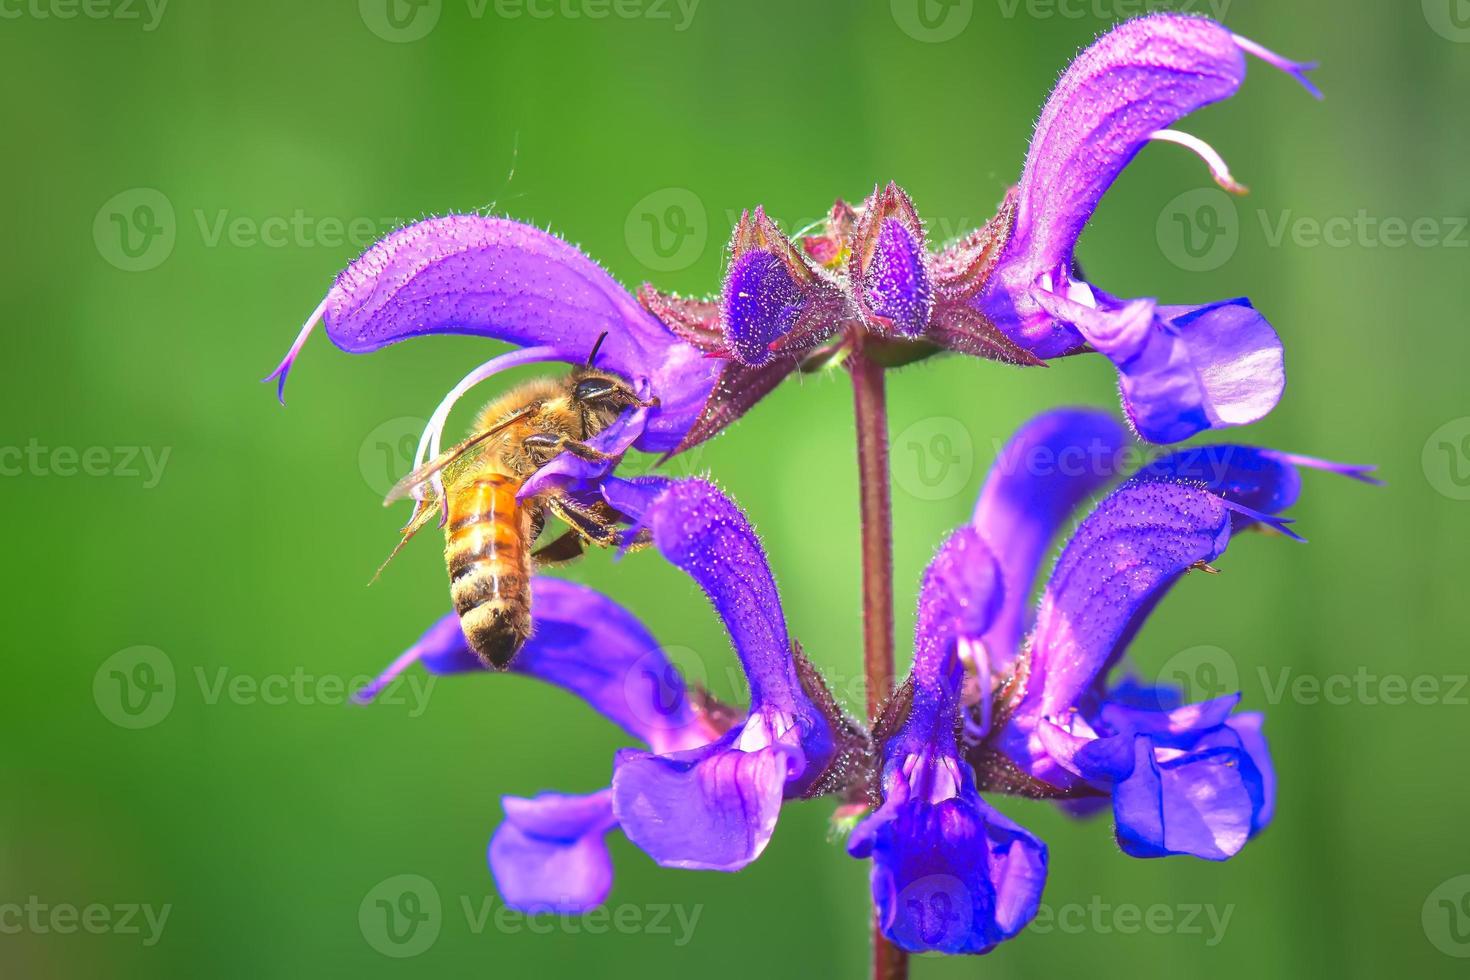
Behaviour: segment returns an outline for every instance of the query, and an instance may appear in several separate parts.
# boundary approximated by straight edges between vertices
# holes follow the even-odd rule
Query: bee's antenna
[[[604,331],[599,337],[595,343],[587,360],[586,365],[589,369],[593,367],[598,353],[601,347],[608,336],[608,332]]]

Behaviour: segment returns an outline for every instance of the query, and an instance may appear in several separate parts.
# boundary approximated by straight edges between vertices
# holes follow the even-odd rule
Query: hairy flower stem
[[[861,332],[856,332],[848,365],[853,383],[860,486],[864,649],[868,718],[874,722],[894,685],[894,637],[890,484],[884,368],[864,355]],[[875,980],[902,980],[907,977],[907,954],[890,944],[878,928],[875,909],[872,931],[872,975]]]

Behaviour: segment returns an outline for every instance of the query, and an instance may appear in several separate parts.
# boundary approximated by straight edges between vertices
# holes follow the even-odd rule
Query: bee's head
[[[573,372],[569,379],[569,396],[571,404],[579,411],[586,422],[589,436],[605,428],[627,408],[635,406],[650,406],[657,402],[644,402],[625,379],[609,372],[582,368]]]
[[[592,430],[600,431],[605,428],[626,409],[633,406],[652,407],[658,404],[657,398],[646,401],[640,398],[629,383],[618,375],[594,368],[597,355],[608,335],[603,332],[593,347],[585,366],[574,370],[568,380],[570,404],[580,411],[583,419],[584,437],[590,437]]]
[[[641,404],[641,400],[628,382],[614,374],[590,369],[581,369],[573,372],[570,379],[570,395],[574,404],[589,410],[608,408],[613,410],[614,414],[631,405]]]

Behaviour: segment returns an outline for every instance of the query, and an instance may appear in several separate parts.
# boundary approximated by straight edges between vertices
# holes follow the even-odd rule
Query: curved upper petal
[[[1064,715],[1108,668],[1119,640],[1127,634],[1137,613],[1195,563],[1211,561],[1222,553],[1230,537],[1230,509],[1220,497],[1202,488],[1164,481],[1134,478],[1105,498],[1081,524],[1061,555],[1043,593],[1030,643],[1030,664],[1027,694],[1011,720],[1009,734],[1027,740],[1039,718]],[[1008,754],[1021,762],[1034,753],[1012,743]]]
[[[324,304],[323,321],[332,341],[347,352],[362,353],[425,334],[473,334],[526,346],[551,346],[570,363],[584,363],[603,334],[607,335],[598,354],[598,365],[632,380],[647,378],[662,404],[652,412],[640,448],[661,452],[672,448],[694,420],[712,388],[719,368],[672,334],[594,261],[561,238],[514,220],[477,215],[451,215],[423,220],[398,230],[373,245],[339,275]]]
[[[1193,482],[1204,486],[1231,502],[1266,515],[1278,514],[1292,506],[1299,498],[1301,487],[1300,468],[1320,469],[1374,485],[1380,482],[1370,475],[1374,467],[1342,463],[1239,444],[1215,444],[1189,447],[1149,463],[1139,471],[1142,476]],[[1234,518],[1236,531],[1252,521],[1248,515],[1237,513]]]
[[[1119,450],[1128,442],[1123,426],[1104,412],[1086,409],[1060,409],[1040,414],[1020,428],[1002,449],[988,475],[970,523],[986,541],[1002,567],[1003,601],[983,639],[992,664],[1003,669],[1013,659],[1028,624],[1029,605],[1039,566],[1055,536],[1084,501],[1118,476]]]
[[[505,905],[530,913],[552,911],[581,914],[602,903],[610,891],[614,873],[605,837],[616,826],[609,789],[585,796],[545,793],[532,799],[503,797],[506,818],[493,835],[488,850],[488,861]]]
[[[1245,78],[1244,55],[1232,34],[1218,23],[1196,16],[1162,13],[1129,20],[1103,36],[1072,63],[1054,89],[1036,125],[1018,189],[1015,225],[995,272],[978,302],[1004,332],[1040,356],[1051,357],[1078,345],[1077,334],[1039,309],[1029,290],[1047,273],[1061,278],[1070,267],[1075,243],[1104,193],[1153,134],[1199,108],[1232,96]]]
[[[710,599],[727,630],[750,684],[752,707],[770,705],[785,711],[800,711],[806,699],[799,684],[780,596],[761,542],[741,509],[713,484],[696,478],[667,482],[636,517],[652,532],[655,545],[667,560],[690,576]],[[635,503],[622,501],[623,506],[637,507]]]

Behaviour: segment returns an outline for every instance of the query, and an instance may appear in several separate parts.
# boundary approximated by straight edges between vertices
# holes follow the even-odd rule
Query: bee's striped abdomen
[[[530,595],[531,556],[530,543],[531,511],[518,505],[516,495],[522,483],[517,477],[486,471],[450,495],[446,537],[446,561],[451,582],[451,596],[468,644],[488,666],[504,670],[530,634],[531,626]]]

